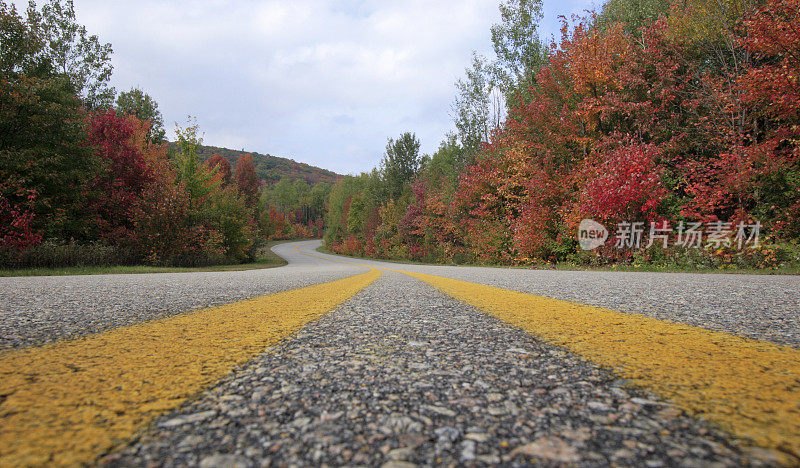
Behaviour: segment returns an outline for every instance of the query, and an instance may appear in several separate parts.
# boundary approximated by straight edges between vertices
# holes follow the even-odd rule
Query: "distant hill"
[[[231,164],[232,170],[241,155],[249,152],[252,156],[258,177],[264,180],[269,184],[276,182],[284,176],[294,179],[304,179],[308,184],[313,185],[320,182],[334,183],[343,176],[328,170],[295,161],[291,159],[248,151],[240,151],[219,147],[202,145],[199,151],[200,159],[204,161],[210,158],[214,154],[220,154]]]

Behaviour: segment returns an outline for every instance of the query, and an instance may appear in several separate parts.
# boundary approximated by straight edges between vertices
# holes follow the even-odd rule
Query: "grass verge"
[[[284,243],[298,241],[296,240],[284,240],[280,241],[269,241],[261,250],[260,255],[253,263],[218,265],[202,267],[164,267],[143,265],[129,266],[109,266],[105,267],[79,266],[55,268],[0,269],[0,277],[33,276],[95,275],[102,274],[134,274],[157,273],[211,272],[224,271],[238,271],[270,268],[284,266],[287,262],[271,250],[273,246]]]

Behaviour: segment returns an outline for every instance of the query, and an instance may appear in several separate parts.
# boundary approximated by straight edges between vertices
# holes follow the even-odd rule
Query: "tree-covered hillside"
[[[336,183],[342,176],[331,171],[295,161],[291,159],[253,152],[249,152],[252,156],[258,178],[264,180],[269,184],[276,182],[283,177],[305,180],[310,186],[319,182]],[[209,160],[214,154],[221,154],[233,167],[237,161],[247,151],[238,151],[220,147],[202,145],[199,149],[201,161]]]

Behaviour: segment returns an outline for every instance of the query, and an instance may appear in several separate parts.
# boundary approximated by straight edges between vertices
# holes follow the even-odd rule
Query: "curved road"
[[[289,262],[288,266],[256,270],[213,272],[95,275],[0,278],[0,349],[28,346],[77,337],[114,328],[178,314],[188,311],[334,280],[366,271],[363,267],[321,260],[295,251],[296,244],[279,244],[272,249]]]
[[[398,270],[428,274],[607,308],[788,346],[777,350],[790,353],[800,345],[800,278],[789,276],[706,275],[543,271],[515,269],[406,265],[347,258],[318,253],[319,241],[277,245],[274,250],[290,262],[287,267],[236,272],[17,278],[0,278],[0,347],[23,348],[91,334],[211,306],[350,277],[377,268],[383,275],[330,312],[241,366],[178,409],[160,417],[135,440],[104,455],[97,463],[112,466],[335,466],[524,465],[737,466],[798,462],[793,446],[755,444],[701,419],[585,358],[535,337]]]

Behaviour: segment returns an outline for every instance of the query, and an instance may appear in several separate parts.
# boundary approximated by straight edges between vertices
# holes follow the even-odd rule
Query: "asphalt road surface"
[[[15,362],[0,371],[12,383],[0,388],[0,427],[48,395],[14,398],[26,384],[53,370],[21,369],[27,363],[46,362],[53,353],[76,353],[71,375],[83,372],[81,345],[129,328],[151,337],[172,320],[183,319],[191,330],[191,310],[219,306],[217,315],[241,313],[225,305],[272,294],[305,291],[266,312],[277,319],[340,291],[346,298],[325,314],[303,317],[297,326],[272,333],[276,338],[200,388],[165,397],[169,402],[116,436],[103,439],[75,459],[57,457],[73,446],[41,447],[23,440],[41,432],[19,432],[15,448],[0,454],[0,464],[20,465],[85,463],[115,466],[530,466],[723,466],[797,464],[800,417],[797,359],[800,342],[800,277],[736,275],[542,271],[518,269],[412,265],[345,258],[316,252],[319,241],[281,244],[273,249],[290,263],[286,267],[236,272],[0,278],[0,361]],[[599,311],[581,305],[602,307],[622,327],[646,334],[640,319],[680,334],[692,346],[725,344],[725,350],[760,369],[780,365],[772,401],[789,409],[773,432],[769,421],[753,429],[749,423],[762,417],[746,409],[704,414],[697,405],[716,406],[722,398],[744,401],[760,395],[725,394],[726,382],[764,378],[746,371],[720,376],[703,396],[677,396],[630,371],[630,362],[659,367],[631,351],[629,361],[614,361],[617,350],[580,335],[582,321]],[[576,334],[552,336],[502,315],[504,290],[521,292],[555,311],[555,321],[574,320]],[[70,418],[69,408],[59,407],[54,419],[67,418],[70,425],[88,424],[95,433],[110,419],[126,414],[125,405],[99,418]],[[437,282],[407,272],[458,280],[476,300],[459,298]],[[686,356],[686,386],[705,385],[715,372],[689,372],[696,356]],[[214,335],[194,339],[233,349],[239,340]],[[499,294],[499,306],[482,306],[490,294]],[[113,370],[117,356],[110,351],[103,363]],[[648,335],[640,343],[668,342]],[[341,282],[364,277],[364,285]],[[529,313],[518,305],[509,314]],[[332,290],[308,288],[332,283]]]

